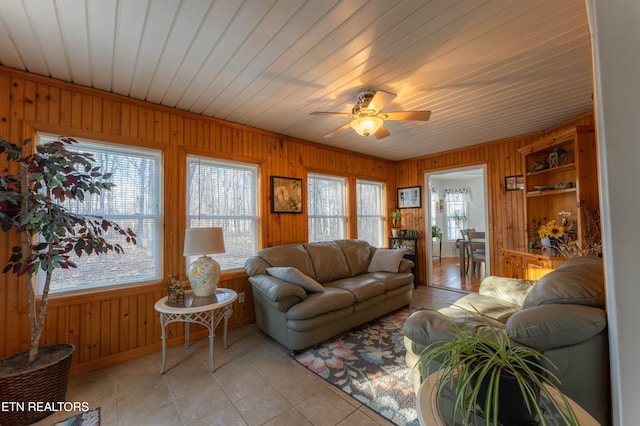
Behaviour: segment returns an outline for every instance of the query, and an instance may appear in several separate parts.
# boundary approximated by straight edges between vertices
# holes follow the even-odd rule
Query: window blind
[[[93,154],[95,165],[100,166],[100,173],[113,173],[109,181],[116,185],[112,190],[86,196],[84,201],[74,200],[67,200],[63,204],[72,211],[85,215],[99,216],[114,222],[121,226],[133,229],[137,237],[137,245],[126,243],[125,238],[114,233],[107,234],[108,241],[120,244],[124,249],[124,254],[109,253],[105,254],[77,257],[73,260],[79,267],[74,269],[56,269],[52,277],[51,291],[56,292],[154,280],[160,278],[161,269],[162,183],[162,164],[160,151],[79,139],[75,138],[78,142],[67,149]],[[38,135],[39,143],[45,143],[57,138],[51,135]],[[44,273],[40,273],[37,280],[40,293],[44,284]]]

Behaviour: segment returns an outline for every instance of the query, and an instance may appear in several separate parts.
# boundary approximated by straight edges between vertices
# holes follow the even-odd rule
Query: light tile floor
[[[214,339],[215,373],[208,372],[208,340],[203,339],[191,345],[188,349],[181,345],[167,349],[167,372],[160,376],[161,353],[155,353],[112,366],[77,375],[71,377],[67,394],[67,401],[88,402],[91,409],[101,406],[101,425],[136,425],[339,425],[386,425],[391,423],[376,413],[306,369],[289,357],[289,351],[259,331],[254,323],[228,331],[229,348],[224,349],[221,335]],[[429,287],[420,287],[414,291],[412,305],[436,309],[451,304],[465,293]],[[68,417],[74,413],[59,412],[36,424],[48,425]]]

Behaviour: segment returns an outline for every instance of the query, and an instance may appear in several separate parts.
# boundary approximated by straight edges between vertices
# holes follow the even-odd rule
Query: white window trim
[[[189,181],[185,182],[186,200],[186,225],[189,229],[192,220],[209,220],[213,221],[218,220],[227,220],[241,218],[251,220],[251,224],[253,235],[251,239],[250,255],[255,255],[258,250],[259,224],[259,167],[254,164],[228,160],[222,160],[215,158],[198,155],[188,154],[186,162],[186,167],[187,173],[190,164],[199,162],[203,164],[218,167],[233,169],[241,169],[249,171],[254,174],[255,180],[255,199],[253,203],[253,215],[246,215],[242,216],[234,215],[215,215],[198,213],[197,215],[189,214],[188,210],[189,206],[189,189],[187,185]],[[240,268],[242,266],[234,265],[229,266],[219,259],[222,271]],[[187,269],[195,257],[186,259]],[[216,254],[211,256],[216,258]],[[222,231],[225,232],[224,226]]]
[[[307,176],[307,186],[310,178],[341,182],[343,190],[342,198],[343,214],[339,216],[333,215],[319,215],[311,211],[310,195],[311,191],[307,190],[308,198],[308,218],[309,226],[307,232],[309,242],[320,241],[311,238],[310,230],[311,231],[310,225],[313,219],[340,219],[341,222],[342,234],[341,238],[346,238],[347,226],[347,203],[346,199],[347,183],[347,178],[342,176],[313,173],[309,173]]]
[[[112,279],[108,282],[84,284],[85,285],[62,288],[55,288],[55,278],[52,279],[50,294],[58,294],[99,289],[108,289],[123,285],[142,284],[159,280],[162,273],[163,245],[163,231],[164,203],[163,197],[164,193],[163,186],[163,154],[161,150],[140,147],[129,145],[111,143],[92,139],[73,137],[79,143],[71,146],[71,149],[82,152],[82,145],[108,153],[131,155],[133,153],[139,153],[156,159],[158,167],[158,192],[157,196],[158,204],[156,213],[143,215],[144,219],[153,219],[155,223],[155,235],[157,243],[152,249],[153,267],[154,273],[137,279]],[[128,215],[124,214],[114,215],[103,215],[102,216],[120,225],[124,226],[121,221],[131,219],[140,219],[141,215]],[[37,294],[41,296],[44,286],[44,271],[39,271],[35,280]],[[52,140],[56,140],[58,136],[44,132],[37,132],[37,142]],[[124,253],[120,254],[111,253],[108,255],[115,256],[117,262],[119,257],[128,256],[128,250],[124,246]],[[82,260],[75,262],[80,264]]]
[[[356,206],[357,224],[359,225],[359,219],[362,217],[374,217],[379,219],[379,229],[380,241],[376,243],[370,242],[369,243],[377,247],[384,247],[385,242],[384,239],[384,223],[385,219],[384,208],[384,196],[385,190],[384,183],[376,181],[367,180],[361,179],[356,179]],[[380,212],[376,215],[361,215],[359,208],[359,195],[357,189],[359,184],[375,186],[379,188],[380,192]],[[359,226],[358,233],[360,232]],[[357,236],[360,238],[360,235]]]

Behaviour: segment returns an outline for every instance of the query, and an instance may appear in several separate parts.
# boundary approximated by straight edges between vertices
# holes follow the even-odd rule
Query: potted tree
[[[0,226],[6,234],[18,231],[21,243],[13,247],[3,273],[13,273],[24,286],[27,299],[30,335],[30,350],[0,359],[0,400],[18,402],[64,402],[71,360],[75,347],[71,344],[52,345],[40,348],[40,342],[47,311],[47,304],[53,271],[58,268],[76,268],[71,255],[100,255],[108,252],[123,253],[122,245],[107,242],[107,232],[115,233],[129,243],[136,243],[134,232],[102,218],[73,213],[64,203],[68,200],[84,200],[87,196],[111,190],[110,174],[103,174],[93,163],[93,155],[66,149],[77,141],[62,136],[56,140],[36,146],[31,153],[24,153],[23,149],[30,141],[26,140],[21,147],[0,137],[0,152],[5,155],[8,165],[0,177]],[[53,410],[28,410],[16,405],[16,411],[0,411],[0,424],[29,424],[49,415]],[[34,288],[34,277],[37,272],[44,274],[44,283],[39,301]]]
[[[395,237],[399,237],[400,235],[401,228],[402,224],[402,214],[401,210],[397,209],[391,213],[390,216],[392,224],[392,236]]]
[[[543,414],[541,398],[551,404],[562,420],[569,425],[579,424],[568,400],[558,389],[559,380],[545,364],[555,368],[552,362],[537,350],[527,347],[512,344],[511,337],[503,330],[492,327],[486,320],[479,318],[480,314],[470,313],[472,317],[477,318],[484,327],[457,328],[449,340],[442,340],[429,344],[421,354],[421,364],[426,365],[428,370],[435,365],[440,365],[440,374],[436,382],[436,395],[440,399],[446,390],[451,393],[452,405],[451,417],[464,424],[475,424],[470,422],[473,415],[477,413],[483,415],[485,425],[510,425],[547,424]],[[554,389],[561,397],[562,403],[554,399],[549,389]]]

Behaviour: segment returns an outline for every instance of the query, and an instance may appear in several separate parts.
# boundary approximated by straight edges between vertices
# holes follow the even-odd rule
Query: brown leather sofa
[[[414,382],[417,390],[423,378],[421,373],[434,372],[439,365],[418,366],[420,353],[430,344],[436,341],[449,339],[454,332],[461,327],[481,332],[482,328],[489,326],[501,328],[518,344],[534,348],[549,358],[558,369],[555,374],[561,380],[560,389],[604,425],[610,424],[610,391],[607,322],[605,303],[604,277],[602,260],[594,257],[575,257],[564,262],[560,267],[544,276],[538,282],[498,277],[488,277],[483,280],[478,293],[469,294],[457,300],[452,306],[435,311],[424,310],[412,314],[405,323],[403,329],[407,351],[406,357],[407,365],[414,370]],[[483,318],[478,318],[468,312],[477,311]]]
[[[297,351],[305,349],[347,330],[410,304],[413,287],[412,262],[403,258],[397,251],[378,249],[361,240],[337,240],[324,242],[291,244],[265,248],[246,261],[245,268],[252,286],[257,327],[291,350]],[[389,266],[377,261],[387,255],[393,256],[397,262],[391,261]],[[272,274],[287,273],[283,280]]]

